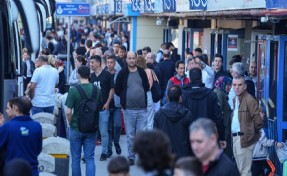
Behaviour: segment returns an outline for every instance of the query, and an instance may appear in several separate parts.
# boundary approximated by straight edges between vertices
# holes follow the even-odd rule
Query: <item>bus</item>
[[[34,54],[39,53],[40,49],[41,36],[45,31],[47,26],[46,25],[47,18],[52,16],[55,2],[54,0],[0,0],[0,69],[0,113],[6,114],[5,112],[7,101],[12,98],[23,94],[21,87],[23,87],[21,80],[23,80],[21,73],[22,56],[21,52],[22,50],[22,46],[20,36],[20,31],[18,21],[21,21],[22,25],[25,35],[25,46],[29,52]]]

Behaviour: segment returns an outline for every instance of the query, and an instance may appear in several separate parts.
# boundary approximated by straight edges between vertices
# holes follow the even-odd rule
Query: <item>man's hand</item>
[[[225,149],[227,145],[226,141],[220,141],[220,145],[222,149]]]
[[[0,113],[0,126],[1,126],[5,123],[5,119],[2,113]]]
[[[284,146],[284,143],[280,142],[276,142],[276,147],[281,148],[285,147]]]
[[[107,103],[103,106],[103,110],[109,110],[109,103]]]

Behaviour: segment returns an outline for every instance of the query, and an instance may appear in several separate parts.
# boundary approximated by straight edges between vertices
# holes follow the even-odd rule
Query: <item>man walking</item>
[[[66,103],[67,108],[66,113],[68,120],[70,124],[69,138],[70,142],[71,158],[72,176],[77,176],[81,175],[81,168],[80,166],[82,147],[85,158],[86,168],[86,176],[95,176],[96,169],[95,167],[94,154],[96,143],[96,131],[84,133],[79,131],[78,125],[80,116],[80,103],[82,99],[79,92],[76,87],[71,87],[69,91]],[[81,66],[78,70],[78,74],[81,88],[83,89],[87,97],[96,98],[99,104],[100,97],[100,90],[95,86],[89,82],[90,72],[90,68],[86,66]],[[91,97],[95,90],[96,89],[96,97]],[[73,109],[73,114],[72,112]]]
[[[101,91],[102,98],[100,103],[99,106],[100,110],[99,117],[99,127],[101,135],[102,147],[102,153],[99,161],[103,161],[107,159],[108,149],[108,139],[109,141],[108,132],[109,112],[109,106],[113,98],[114,90],[114,81],[112,76],[109,72],[102,69],[101,64],[102,64],[101,57],[97,55],[91,57],[90,66],[90,67],[93,72],[90,78],[90,82],[98,87]]]
[[[218,143],[218,135],[217,130],[214,124],[210,119],[204,118],[200,118],[193,122],[190,127],[190,141],[192,150],[195,155],[200,161],[202,164],[202,169],[205,176],[238,176],[240,175],[236,166],[223,151],[223,150],[219,148]]]
[[[147,126],[147,118],[146,114],[147,102],[147,93],[149,89],[149,84],[147,76],[145,70],[141,68],[136,66],[136,55],[133,51],[129,51],[127,55],[127,63],[128,67],[123,68],[119,73],[116,79],[115,93],[120,97],[121,105],[124,111],[124,120],[126,129],[128,149],[128,157],[130,165],[134,165],[135,158],[135,154],[132,150],[133,140],[135,135],[140,131],[146,130]]]
[[[118,96],[114,94],[113,98],[110,104],[110,112],[108,129],[109,137],[108,151],[107,155],[109,158],[112,154],[112,143],[114,143],[115,149],[117,154],[121,154],[121,148],[119,142],[120,137],[121,133],[121,109],[120,100]],[[115,76],[118,74],[118,70],[115,70],[116,60],[115,61],[115,56],[108,56],[107,59],[107,70],[112,76],[113,80],[115,80]]]
[[[212,85],[214,89],[215,86],[215,83],[219,77],[223,76],[227,76],[227,74],[223,69],[223,57],[222,55],[217,53],[217,54],[214,55],[214,58],[213,63],[214,67],[213,68],[215,73],[213,83]]]
[[[260,137],[260,130],[263,126],[263,120],[264,114],[259,111],[259,107],[256,99],[252,96],[246,90],[247,86],[245,82],[245,78],[243,76],[233,77],[233,88],[235,92],[236,96],[233,100],[234,106],[234,110],[232,120],[231,128],[233,139],[233,152],[236,162],[238,168],[241,175],[247,176],[251,176],[251,169],[253,153],[254,148],[256,143]]]
[[[173,85],[178,85],[182,87],[188,84],[189,83],[189,79],[186,77],[185,72],[185,65],[184,61],[177,61],[175,65],[175,68],[176,72],[175,76],[171,77],[168,82],[167,85],[166,91],[167,90]]]
[[[226,144],[225,139],[225,129],[221,109],[218,103],[217,96],[213,91],[213,90],[205,87],[204,83],[202,83],[202,74],[201,69],[197,68],[194,68],[190,70],[190,79],[191,81],[187,86],[183,87],[183,99],[182,104],[190,110],[196,119],[201,117],[205,117],[211,119],[215,124],[218,130],[220,140],[223,148]]]
[[[31,80],[31,97],[33,106],[32,108],[32,112],[33,116],[34,114],[42,112],[53,113],[55,104],[55,88],[58,83],[59,79],[59,74],[57,70],[50,65],[49,65],[47,56],[42,55],[38,57],[38,61],[41,66],[35,70]]]
[[[176,156],[178,158],[191,155],[189,140],[189,136],[188,129],[193,120],[193,116],[189,110],[179,103],[182,97],[182,91],[180,86],[176,85],[172,85],[168,90],[167,97],[169,101],[155,113],[154,122],[154,128],[161,130],[166,133],[169,137],[171,142],[172,151]]]
[[[0,142],[0,152],[5,151],[5,165],[9,163],[12,160],[17,158],[19,159],[23,159],[30,163],[33,171],[33,176],[39,176],[38,166],[38,162],[37,158],[40,153],[42,149],[42,130],[41,125],[37,122],[33,121],[29,115],[32,104],[30,100],[26,97],[19,97],[10,100],[7,104],[6,112],[11,120],[7,122],[3,125],[5,120],[2,114],[0,112],[0,137],[1,135]]]

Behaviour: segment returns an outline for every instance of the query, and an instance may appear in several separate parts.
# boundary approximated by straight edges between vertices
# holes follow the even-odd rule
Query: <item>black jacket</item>
[[[128,67],[123,67],[125,68],[121,69],[117,76],[116,81],[115,90],[115,94],[119,96],[120,98],[120,102],[123,109],[126,109],[126,100],[127,90],[127,86],[129,71]],[[140,76],[142,80],[142,85],[145,92],[147,92],[149,89],[149,84],[148,79],[146,73],[144,69],[140,67],[137,67],[137,71],[138,71]],[[145,104],[147,107],[147,94],[145,94]]]
[[[204,84],[199,82],[195,82],[197,83],[190,83],[183,87],[183,105],[189,109],[197,120],[197,118],[205,117],[211,119],[216,125],[219,135],[219,139],[221,140],[225,140],[225,128],[221,110],[220,106],[218,102],[217,96],[213,91],[213,89],[206,88]]]
[[[182,105],[176,102],[168,102],[155,113],[154,120],[154,128],[161,130],[166,133],[169,137],[171,142],[172,150],[173,153],[175,153],[177,158],[178,158],[191,155],[191,150],[189,140],[189,126],[194,120],[194,118],[189,110]]]
[[[22,73],[21,74],[25,77],[27,77],[27,65],[25,61],[23,61],[22,64],[22,70],[21,68]],[[29,58],[31,72],[33,76],[34,69],[35,71],[35,66],[34,62],[30,59]]]
[[[167,84],[170,78],[174,76],[175,72],[175,63],[169,59],[167,60],[165,60],[159,63],[158,66],[159,69],[161,74],[161,82],[160,82],[162,90],[163,90],[164,93],[165,88],[166,90]]]
[[[208,170],[204,174],[204,176],[240,176],[239,172],[235,163],[234,163],[229,159],[227,155],[222,152],[218,158],[214,161],[210,163],[209,164]]]

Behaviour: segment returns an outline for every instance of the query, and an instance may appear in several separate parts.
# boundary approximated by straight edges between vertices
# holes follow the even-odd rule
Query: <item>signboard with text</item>
[[[266,8],[269,9],[276,9],[274,8],[280,9],[287,8],[287,5],[286,0],[266,0]]]
[[[90,16],[90,4],[88,3],[56,3],[56,15],[59,16]]]
[[[163,0],[163,12],[176,12],[176,0]]]
[[[207,8],[207,1],[209,0],[189,0],[189,9],[192,10],[206,10]]]
[[[149,13],[153,13],[155,9],[155,5],[154,0],[144,0],[144,12]]]
[[[208,0],[207,3],[207,11],[214,11],[225,10],[240,9],[244,9],[261,8],[266,8],[266,1],[264,0]]]

